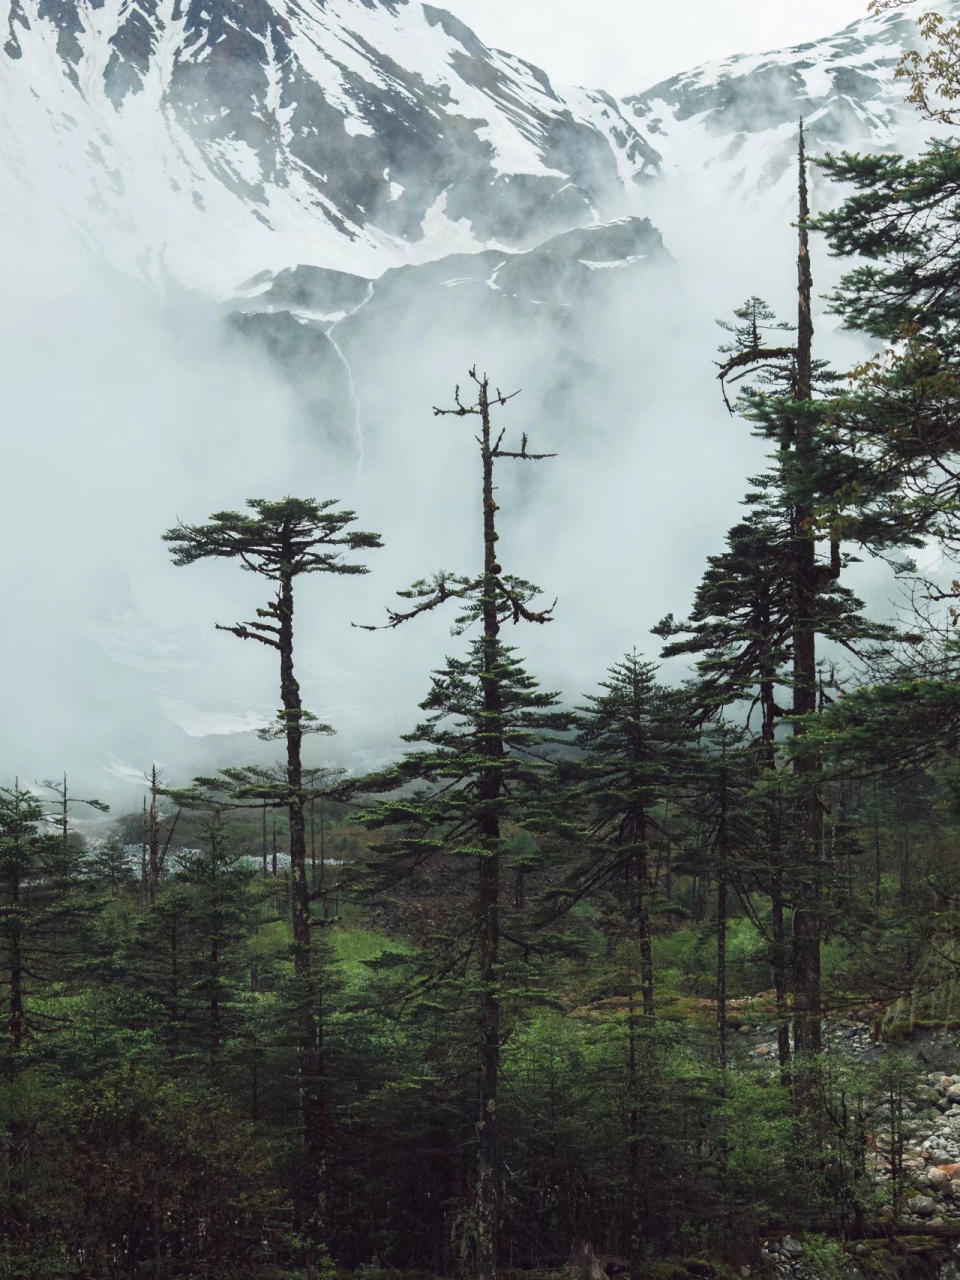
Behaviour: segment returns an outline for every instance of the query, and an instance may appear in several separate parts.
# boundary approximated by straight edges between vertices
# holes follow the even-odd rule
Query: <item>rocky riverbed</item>
[[[960,1227],[960,1039],[954,1030],[937,1028],[921,1029],[910,1039],[888,1044],[878,1034],[879,1022],[877,1010],[865,1010],[853,1017],[831,1020],[824,1025],[824,1048],[851,1062],[873,1065],[893,1050],[905,1053],[917,1063],[915,1086],[904,1104],[909,1141],[904,1156],[905,1187],[900,1216],[901,1227]],[[743,1003],[744,1022],[733,1032],[733,1052],[763,1068],[777,1060],[777,1024],[748,1021],[751,1000]],[[779,1272],[800,1273],[803,1264],[798,1242],[789,1237],[769,1243],[769,1256]],[[875,1151],[877,1178],[889,1177],[889,1162],[885,1152]]]

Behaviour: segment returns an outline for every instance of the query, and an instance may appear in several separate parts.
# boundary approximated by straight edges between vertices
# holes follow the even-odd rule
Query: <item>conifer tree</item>
[[[777,447],[773,475],[776,523],[762,532],[775,534],[774,546],[782,548],[785,573],[778,582],[785,625],[773,628],[765,641],[768,663],[789,660],[790,711],[796,735],[801,736],[819,704],[817,636],[829,620],[842,643],[864,636],[865,629],[856,619],[856,599],[837,589],[844,563],[843,538],[875,551],[914,543],[914,532],[899,519],[899,478],[870,451],[856,448],[843,423],[844,402],[836,393],[836,376],[813,356],[812,284],[809,244],[810,215],[807,186],[807,163],[801,124],[799,152],[798,313],[795,343],[786,345],[767,343],[763,330],[773,327],[769,310],[756,298],[741,309],[718,374],[723,386],[754,374],[760,385],[744,388],[739,406],[759,434]],[[798,751],[793,758],[794,787],[790,857],[794,894],[793,935],[794,1035],[796,1051],[818,1053],[821,1043],[820,942],[824,867],[822,809],[818,794],[819,763],[815,752]],[[759,677],[760,698],[766,703],[766,724],[776,704],[770,699],[778,678],[769,667]]]
[[[97,890],[105,891],[111,899],[117,899],[135,892],[138,883],[124,842],[118,834],[113,834],[93,847],[84,860],[83,869],[85,877],[92,882]]]
[[[541,691],[500,637],[506,621],[544,624],[552,619],[552,607],[538,611],[530,607],[539,590],[529,582],[505,573],[499,558],[494,473],[500,460],[536,461],[551,455],[529,453],[525,434],[519,450],[504,449],[504,431],[494,434],[490,413],[510,400],[473,369],[469,371],[477,399],[465,404],[457,386],[454,407],[433,412],[477,421],[481,468],[480,509],[484,560],[480,573],[466,576],[441,572],[397,594],[415,603],[406,611],[388,610],[387,628],[394,628],[452,599],[461,605],[453,628],[456,635],[478,621],[482,629],[464,659],[448,658],[421,706],[429,715],[404,739],[425,746],[404,756],[392,771],[364,784],[373,794],[404,789],[395,799],[383,799],[369,821],[400,828],[390,847],[390,874],[410,873],[441,854],[474,861],[473,925],[459,943],[460,965],[473,969],[476,986],[478,1070],[474,1202],[467,1213],[464,1245],[470,1265],[481,1280],[491,1280],[497,1273],[502,1181],[498,1108],[502,1021],[505,824],[522,820],[525,799],[539,790],[542,767],[535,754],[544,737],[565,729],[569,718],[554,710],[556,695]],[[409,795],[411,783],[422,786]]]
[[[790,497],[780,464],[758,477],[744,504],[748,508],[745,518],[728,532],[726,550],[708,558],[708,567],[697,588],[690,617],[679,624],[671,614],[653,630],[667,640],[663,657],[696,656],[697,679],[690,691],[696,721],[702,724],[733,703],[744,704],[758,755],[770,777],[765,790],[767,865],[761,880],[772,901],[771,957],[777,993],[780,1065],[785,1068],[790,1055],[788,1002],[790,949],[785,924],[793,852],[783,844],[782,791],[774,782],[778,764],[777,729],[791,711],[794,639],[794,540]],[[872,661],[899,637],[896,628],[863,617],[864,602],[832,576],[822,580],[815,598],[815,635],[847,650],[858,662]],[[754,321],[761,304],[754,298],[739,314],[752,312]],[[819,675],[820,701],[826,693],[823,672]]]
[[[689,765],[688,747],[691,740],[682,697],[657,683],[655,665],[642,661],[634,650],[610,669],[598,695],[590,695],[585,706],[578,708],[576,743],[583,753],[583,760],[573,771],[578,780],[576,799],[587,824],[584,835],[586,859],[568,875],[568,884],[579,894],[615,884],[626,892],[640,950],[642,1013],[647,1018],[654,1016],[654,979],[652,957],[651,912],[652,885],[650,851],[653,836],[661,831],[664,799],[682,793]]]
[[[919,157],[839,153],[817,161],[827,177],[854,191],[838,207],[819,216],[814,225],[824,233],[834,256],[859,259],[860,264],[846,272],[829,301],[846,326],[884,342],[884,352],[854,371],[855,383],[846,411],[852,435],[862,453],[870,453],[901,490],[896,515],[903,528],[917,535],[931,534],[955,546],[960,534],[956,518],[957,460],[960,450],[960,306],[957,301],[960,265],[956,228],[960,210],[960,143],[955,138],[934,139]],[[910,99],[930,118],[956,125],[960,116],[955,105],[958,80],[958,26],[944,26],[942,15],[930,13],[919,24],[932,45],[927,55],[907,55],[901,67],[911,84]],[[897,7],[893,0],[875,7]]]
[[[642,1257],[641,1220],[641,1140],[643,1033],[656,1013],[653,958],[651,848],[653,837],[663,831],[664,802],[681,794],[688,780],[690,733],[682,697],[657,683],[655,666],[640,659],[634,650],[610,669],[598,695],[589,695],[585,706],[578,708],[576,742],[584,756],[568,770],[576,781],[565,802],[583,816],[582,854],[565,879],[564,896],[568,904],[578,898],[610,890],[623,902],[639,958],[640,1009],[633,984],[628,977],[627,1020],[629,1116],[627,1129],[629,1242],[631,1277],[637,1277]]]
[[[28,1037],[51,1025],[51,1014],[38,1008],[41,998],[69,981],[71,964],[79,959],[87,913],[80,901],[82,853],[69,842],[65,846],[61,835],[39,832],[46,816],[41,800],[15,783],[11,789],[0,789],[0,941],[3,947],[0,975],[0,1008],[3,1012],[6,1030],[2,1043],[2,1070],[11,1079],[19,1074],[27,1047]]]
[[[844,405],[844,427],[851,444],[887,477],[892,499],[887,520],[900,526],[902,545],[916,545],[921,536],[937,538],[951,554],[960,538],[957,520],[957,464],[960,457],[960,307],[957,302],[960,265],[956,228],[960,210],[960,144],[954,138],[937,138],[918,157],[841,153],[817,161],[826,176],[854,192],[814,222],[837,257],[859,259],[831,296],[831,308],[850,327],[883,342],[884,351],[854,371],[854,386]],[[955,642],[948,637],[889,667],[879,683],[855,691],[830,708],[823,726],[809,725],[810,740],[797,754],[828,753],[833,772],[858,774],[916,768],[937,759],[956,737],[959,708]],[[960,73],[960,27],[934,11],[920,17],[919,31],[928,43],[927,52],[907,52],[897,72],[910,86],[908,98],[927,119],[955,126],[960,120],[956,104]],[[921,583],[921,594],[948,602],[960,595],[960,583],[947,588]],[[904,0],[873,0],[873,12],[899,8]]]
[[[747,732],[720,719],[701,731],[696,759],[687,769],[692,776],[688,789],[687,808],[697,833],[697,839],[716,884],[716,928],[717,950],[716,977],[716,1051],[723,1084],[727,1066],[727,976],[726,943],[731,890],[739,891],[742,899],[744,886],[761,857],[763,828],[757,821],[759,805],[754,791],[764,763],[755,750]]]
[[[249,892],[254,873],[250,861],[234,850],[225,829],[225,810],[222,806],[204,803],[200,849],[182,851],[174,879],[187,890],[182,919],[189,929],[188,948],[184,966],[188,1019],[202,1024],[200,1037],[213,1079],[219,1078],[224,1044],[233,1031],[231,1014],[241,976],[246,974],[246,956],[242,944],[257,906]],[[191,794],[180,794],[181,803],[195,802]]]
[[[58,802],[54,814],[48,814],[48,820],[56,823],[59,828],[65,851],[70,835],[69,821],[71,805],[79,803],[89,807],[100,813],[109,813],[109,805],[97,799],[81,799],[69,793],[67,776],[65,772],[61,780],[45,780],[42,785],[56,794]]]
[[[788,624],[792,641],[792,712],[799,717],[817,710],[816,603],[821,583],[838,579],[841,568],[840,541],[830,531],[828,564],[817,563],[817,501],[824,467],[819,446],[824,415],[814,402],[812,283],[809,252],[807,175],[802,125],[799,154],[798,322],[795,346],[766,349],[757,345],[757,324],[736,332],[734,346],[720,372],[721,382],[749,371],[783,369],[788,385],[779,396],[757,391],[750,398],[750,412],[761,433],[776,442],[790,508],[790,575],[791,607]],[[799,1051],[818,1052],[821,1046],[820,919],[822,838],[819,803],[813,786],[816,760],[807,756],[795,766],[805,785],[799,793],[795,814],[794,1007],[795,1048]]]
[[[371,550],[382,545],[378,534],[348,529],[356,517],[352,511],[336,510],[334,500],[319,501],[289,497],[278,501],[251,499],[247,504],[252,514],[227,511],[215,513],[205,525],[180,524],[163,535],[171,547],[174,564],[185,566],[210,558],[234,560],[273,585],[274,594],[267,605],[256,610],[256,620],[217,627],[245,640],[254,640],[275,651],[279,657],[281,710],[267,735],[286,740],[285,800],[289,819],[293,915],[293,953],[295,973],[300,990],[300,1075],[305,1158],[297,1196],[303,1232],[308,1242],[308,1264],[315,1268],[320,1237],[322,1209],[319,1200],[325,1156],[325,1118],[322,1104],[319,1029],[312,996],[310,891],[307,874],[302,748],[304,733],[332,731],[303,707],[294,665],[294,583],[302,576],[317,573],[355,575],[368,572],[367,565],[343,559],[343,551]]]

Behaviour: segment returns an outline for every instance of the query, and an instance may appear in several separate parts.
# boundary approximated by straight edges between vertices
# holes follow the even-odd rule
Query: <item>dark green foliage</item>
[[[372,791],[399,791],[395,798],[382,800],[365,820],[373,825],[402,827],[404,834],[391,842],[391,863],[401,872],[403,863],[420,865],[432,852],[457,850],[475,856],[482,818],[491,815],[502,821],[535,820],[535,809],[546,767],[535,750],[569,725],[570,716],[556,711],[557,695],[543,691],[521,666],[512,649],[499,645],[491,672],[484,671],[483,641],[472,641],[467,659],[448,658],[444,668],[433,676],[430,692],[420,706],[429,715],[403,739],[427,748],[406,754],[390,772],[367,780],[363,785]],[[484,681],[495,678],[500,697],[498,709],[492,713],[483,704]],[[481,774],[494,773],[499,783],[495,795],[481,794]],[[487,748],[492,739],[504,746],[492,759]],[[411,791],[405,789],[419,782],[427,785]]]
[[[708,566],[697,588],[690,617],[679,624],[671,614],[653,630],[669,642],[662,651],[664,658],[697,654],[698,683],[693,695],[703,718],[734,702],[748,702],[760,733],[765,722],[771,727],[787,713],[791,701],[794,632],[793,609],[793,567],[797,541],[791,530],[790,510],[779,470],[772,470],[753,481],[757,487],[743,500],[748,510],[744,520],[728,531],[725,551],[707,558]],[[859,660],[873,660],[901,635],[895,627],[865,619],[863,602],[837,578],[825,575],[816,597],[816,632],[825,640],[845,650]],[[854,558],[844,555],[842,564],[851,564]]]
[[[188,565],[207,558],[241,559],[244,568],[277,581],[286,570],[297,574],[319,572],[355,574],[368,572],[367,567],[343,561],[340,546],[352,551],[380,547],[379,535],[345,529],[356,518],[353,512],[335,509],[337,500],[285,499],[278,501],[251,499],[247,504],[254,515],[228,511],[215,513],[207,525],[180,525],[164,534],[164,540],[171,545],[174,564]]]
[[[861,453],[886,477],[888,492],[900,492],[890,516],[913,534],[928,532],[952,541],[955,535],[955,462],[958,449],[958,377],[956,343],[958,334],[957,281],[960,276],[960,258],[956,238],[960,168],[960,149],[954,140],[937,140],[918,158],[840,154],[820,161],[829,178],[853,186],[856,193],[817,221],[835,254],[867,260],[846,273],[830,301],[845,323],[889,344],[888,350],[858,370],[844,411]]]
[[[3,1036],[0,1042],[0,1070],[8,1078],[16,1078],[25,1062],[37,1053],[37,1035],[43,1025],[57,1020],[56,999],[67,995],[81,957],[88,917],[81,881],[82,854],[73,843],[37,830],[44,817],[43,805],[16,783],[12,789],[0,789],[0,1009],[3,1015]]]
[[[132,863],[129,850],[119,835],[114,834],[96,845],[83,861],[83,873],[98,892],[102,892],[115,900],[135,892],[139,882],[139,877]]]
[[[826,156],[817,163],[831,180],[854,188],[855,194],[817,220],[816,227],[825,233],[831,250],[840,256],[865,258],[867,262],[847,274],[832,301],[849,326],[886,340],[899,339],[906,324],[947,341],[955,337],[960,316],[957,285],[960,280],[960,261],[956,233],[960,217],[960,145],[953,139],[934,140],[918,159],[906,159],[900,155],[865,155],[846,153]]]
[[[110,1280],[133,1280],[137,1277],[263,1277],[279,1270],[290,1211],[277,1184],[269,1150],[248,1125],[238,1121],[222,1098],[195,1083],[177,1082],[149,1072],[122,1070],[83,1084],[48,1089],[22,1084],[18,1095],[6,1090],[2,1110],[19,1109],[24,1140],[16,1175],[18,1197],[29,1205],[22,1239],[6,1232],[0,1247],[0,1276],[60,1277],[94,1275]],[[11,1183],[0,1174],[0,1214],[10,1208]]]

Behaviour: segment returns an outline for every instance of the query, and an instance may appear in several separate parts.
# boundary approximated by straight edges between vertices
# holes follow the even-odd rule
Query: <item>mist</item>
[[[338,729],[335,737],[311,741],[312,760],[359,771],[396,755],[437,666],[468,642],[450,635],[452,612],[437,611],[395,631],[363,631],[350,624],[382,622],[396,590],[438,569],[472,573],[481,563],[479,465],[469,420],[436,417],[473,365],[517,398],[496,414],[509,442],[528,432],[531,450],[558,455],[538,464],[500,464],[501,559],[506,571],[536,581],[557,605],[553,623],[506,633],[544,684],[575,704],[628,649],[658,656],[650,628],[668,612],[686,613],[707,555],[720,550],[751,476],[763,466],[764,446],[723,409],[713,361],[722,334],[714,324],[752,293],[762,295],[789,320],[796,309],[795,132],[782,129],[780,162],[769,181],[732,190],[721,170],[694,167],[629,191],[626,214],[649,218],[664,236],[664,259],[617,272],[576,316],[555,308],[541,324],[531,309],[499,319],[459,279],[441,280],[424,301],[401,300],[365,330],[362,310],[338,323],[335,337],[357,393],[338,417],[325,417],[322,385],[306,395],[263,350],[237,337],[223,293],[193,293],[164,271],[116,272],[73,235],[69,211],[6,222],[0,242],[5,304],[0,309],[0,366],[9,423],[0,515],[7,554],[2,773],[28,783],[66,770],[76,791],[102,796],[121,809],[138,806],[146,769],[157,760],[168,782],[184,783],[198,770],[274,758],[254,733],[276,710],[277,676],[272,654],[214,629],[245,618],[264,600],[266,584],[229,563],[174,568],[160,537],[177,519],[194,523],[252,497],[336,497],[385,540],[362,579],[316,575],[297,584],[297,668],[306,707]],[[846,368],[869,350],[822,311],[816,316],[818,352]],[[895,590],[887,567],[871,562],[852,577],[877,616],[890,612]],[[840,269],[814,244],[816,292],[827,293]],[[229,243],[209,274],[223,280],[230,272]],[[838,198],[815,180],[815,204]],[[250,262],[242,261],[233,286],[239,292]]]

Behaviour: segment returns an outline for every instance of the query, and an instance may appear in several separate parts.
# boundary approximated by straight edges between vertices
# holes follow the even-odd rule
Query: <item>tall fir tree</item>
[[[294,666],[294,587],[298,578],[317,573],[356,575],[368,572],[367,565],[343,559],[343,552],[375,549],[382,545],[378,534],[349,529],[355,519],[354,512],[335,509],[335,501],[288,498],[277,501],[249,499],[250,514],[228,511],[215,513],[205,525],[180,524],[165,534],[175,564],[185,566],[206,559],[229,559],[273,584],[275,593],[266,607],[258,608],[253,621],[217,627],[245,640],[254,640],[275,651],[279,657],[281,707],[270,735],[286,743],[285,797],[289,823],[293,916],[293,960],[299,995],[301,1105],[305,1147],[297,1194],[301,1230],[307,1243],[308,1267],[317,1269],[323,1216],[320,1193],[326,1159],[326,1124],[321,1087],[321,1049],[311,959],[311,892],[307,874],[305,815],[307,797],[304,790],[302,746],[305,733],[331,731],[304,708]]]
[[[683,697],[657,683],[655,666],[640,659],[634,650],[609,670],[599,694],[589,696],[586,704],[578,709],[576,743],[583,757],[567,769],[575,784],[564,801],[583,817],[584,827],[580,840],[582,851],[565,879],[564,895],[568,903],[581,896],[612,892],[620,902],[632,934],[627,954],[635,948],[639,958],[639,1007],[635,982],[627,975],[627,1025],[629,1113],[627,1131],[628,1161],[629,1263],[634,1280],[639,1272],[644,1249],[641,1226],[646,1170],[642,1156],[642,1135],[644,1034],[655,1014],[655,986],[652,919],[654,890],[651,863],[653,840],[663,832],[665,807],[688,787],[691,737]]]
[[[483,551],[482,571],[469,577],[442,572],[398,594],[415,603],[406,611],[388,611],[387,628],[394,628],[452,599],[460,602],[455,634],[478,622],[482,630],[464,659],[448,658],[421,707],[430,714],[405,740],[424,744],[424,749],[409,753],[387,774],[368,784],[377,791],[404,790],[396,799],[385,799],[371,816],[372,823],[399,828],[388,849],[393,874],[408,872],[441,855],[474,863],[472,925],[459,947],[462,960],[476,985],[477,1113],[473,1203],[463,1216],[464,1251],[471,1268],[481,1280],[494,1280],[498,1267],[503,1175],[498,1107],[503,1033],[503,879],[507,856],[507,825],[523,821],[528,800],[539,791],[543,766],[536,756],[544,737],[564,730],[570,718],[555,710],[556,696],[541,690],[500,637],[506,621],[545,624],[553,611],[530,608],[539,591],[531,583],[504,572],[499,556],[494,475],[499,460],[537,461],[552,455],[530,454],[526,434],[518,451],[503,448],[504,432],[493,433],[492,411],[510,400],[473,369],[469,371],[477,399],[465,404],[457,386],[454,407],[433,412],[477,421],[480,458],[480,517]],[[412,784],[424,784],[410,794]]]
[[[766,305],[754,298],[738,314],[719,374],[723,387],[753,375],[759,382],[742,390],[738,406],[760,435],[777,449],[772,476],[776,519],[760,536],[773,535],[773,547],[783,552],[777,584],[782,612],[780,625],[770,626],[762,640],[767,666],[755,679],[765,708],[764,731],[769,741],[778,663],[786,664],[794,735],[802,737],[820,702],[817,640],[822,625],[831,624],[840,643],[869,638],[869,630],[857,618],[856,599],[837,586],[846,558],[842,546],[845,539],[876,552],[916,543],[916,533],[901,520],[902,497],[899,475],[882,465],[873,450],[858,448],[844,416],[845,400],[837,391],[837,377],[813,355],[812,281],[809,236],[811,222],[807,182],[807,160],[801,123],[799,150],[798,317],[793,344],[769,343],[764,332],[773,327]],[[792,758],[794,781],[788,857],[793,885],[793,931],[794,1049],[815,1055],[821,1047],[822,1006],[820,964],[823,881],[823,808],[818,793],[820,767],[814,751],[797,751]]]

